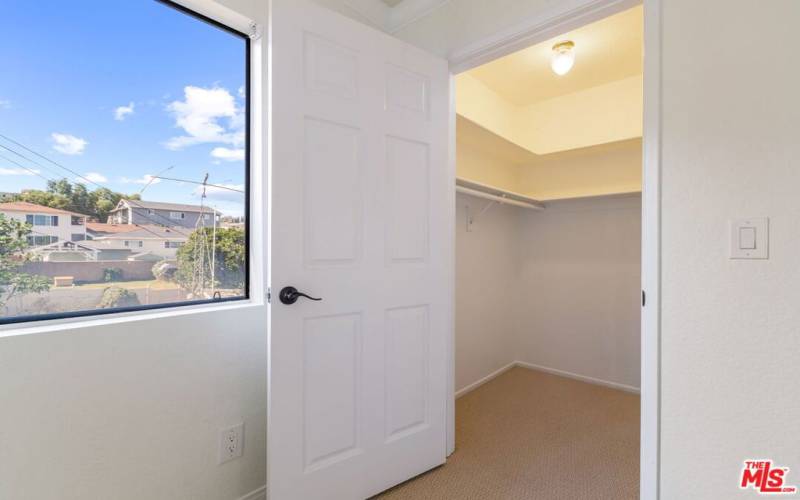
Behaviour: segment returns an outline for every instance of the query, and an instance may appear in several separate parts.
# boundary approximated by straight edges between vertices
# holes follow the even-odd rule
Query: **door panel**
[[[358,432],[361,397],[359,386],[361,359],[361,318],[359,314],[342,314],[342,315],[308,318],[304,320],[304,353],[303,366],[304,420],[305,472],[329,466],[363,451],[359,446]]]
[[[304,199],[306,255],[307,266],[346,265],[356,264],[361,254],[363,204],[360,180],[362,159],[361,142],[362,133],[359,129],[346,125],[306,117],[304,127],[306,140],[304,146]]]
[[[388,136],[386,140],[386,190],[390,204],[387,225],[387,257],[392,264],[412,263],[425,263],[429,252],[428,244],[429,230],[430,193],[429,182],[430,173],[429,164],[429,148],[427,143]]]
[[[387,441],[399,439],[412,433],[428,429],[428,388],[429,342],[428,309],[426,305],[389,309],[386,314],[385,333],[386,337],[385,358],[386,383],[385,388]]]
[[[271,500],[364,499],[445,462],[446,348],[451,326],[450,269],[452,262],[452,173],[448,165],[449,74],[446,62],[360,24],[302,0],[274,0],[272,16],[272,220],[270,356],[268,488]],[[301,298],[293,306],[277,302],[278,292],[287,285],[324,299],[318,303]]]

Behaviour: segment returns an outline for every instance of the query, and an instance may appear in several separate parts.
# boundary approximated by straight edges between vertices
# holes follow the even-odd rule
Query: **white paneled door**
[[[270,500],[354,500],[366,498],[445,462],[447,349],[452,320],[451,275],[452,260],[453,176],[448,161],[449,72],[446,62],[372,29],[302,0],[274,0],[271,23],[272,77],[272,225],[268,487]],[[290,286],[322,301],[300,297],[292,304],[281,303],[281,290]]]

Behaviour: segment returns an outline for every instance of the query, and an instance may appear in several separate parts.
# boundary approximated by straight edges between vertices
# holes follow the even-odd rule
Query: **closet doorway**
[[[455,394],[455,448],[446,465],[385,493],[384,498],[548,498],[639,499],[642,266],[643,10],[641,5],[622,10],[455,75],[456,147],[456,249],[454,382]]]

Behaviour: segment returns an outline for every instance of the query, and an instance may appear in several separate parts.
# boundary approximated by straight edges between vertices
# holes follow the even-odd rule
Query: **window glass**
[[[248,298],[248,184],[248,76],[249,38],[165,0],[142,0],[122,2],[39,0],[5,2],[0,17],[0,60],[3,68],[0,83],[0,302],[0,323],[103,313]],[[36,26],[36,41],[31,40],[30,26]]]

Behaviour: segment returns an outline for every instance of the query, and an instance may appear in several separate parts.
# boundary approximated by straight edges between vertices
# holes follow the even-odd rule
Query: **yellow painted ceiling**
[[[637,192],[641,190],[641,139],[637,138],[550,154],[537,155],[463,117],[457,116],[457,176],[474,181],[519,193],[544,201]]]
[[[601,20],[473,69],[467,73],[477,79],[505,100],[517,106],[524,106],[642,74],[643,40],[643,8],[638,6]],[[553,44],[569,39],[575,43],[575,64],[570,72],[562,76],[557,75],[549,68]]]
[[[631,148],[641,151],[641,138],[630,139],[554,153],[540,155],[532,152],[509,141],[462,116],[457,115],[456,126],[456,135],[458,143],[467,144],[469,148],[499,160],[508,165],[523,167],[547,164],[557,164],[560,160],[575,159],[591,159],[593,156],[622,149]]]

